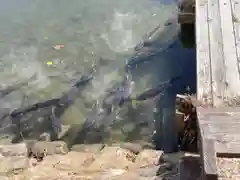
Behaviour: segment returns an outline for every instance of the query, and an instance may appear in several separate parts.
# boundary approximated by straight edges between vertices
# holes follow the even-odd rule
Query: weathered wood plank
[[[239,106],[240,102],[240,76],[239,72],[240,54],[240,6],[238,0],[228,0],[196,0],[196,33],[197,55],[197,72],[198,76],[197,83],[197,93],[198,99],[202,101],[205,104],[211,104],[216,107],[223,106]]]
[[[232,13],[232,9],[230,0],[220,0],[219,2],[219,6],[221,17],[221,25],[223,41],[223,45],[224,57],[225,61],[226,75],[227,91],[225,95],[227,99],[231,100],[238,96],[240,90],[239,71],[237,60],[236,46],[235,42],[235,38],[233,28]]]
[[[217,156],[222,157],[240,157],[240,136],[238,132],[237,131],[233,132],[223,132],[219,131],[215,132],[211,131],[211,128],[206,124],[202,125],[200,125],[201,133],[202,138],[200,139],[208,138],[212,139],[216,145],[215,148],[215,150],[217,154]],[[203,146],[202,143],[201,146]]]
[[[201,115],[201,110],[200,112],[201,116],[199,116],[198,123],[199,131],[201,135],[201,147],[205,146],[203,140],[206,138],[210,138],[215,144],[215,150],[218,157],[230,157],[228,158],[236,157],[240,158],[240,135],[239,131],[240,127],[240,118],[239,113],[235,112],[232,114],[236,116],[232,116],[226,113],[220,113],[219,111],[215,111],[219,113],[203,113]],[[231,109],[234,110],[235,108]],[[232,118],[235,117],[235,119]]]
[[[236,124],[236,125],[240,123],[240,116],[234,115],[219,115],[215,114],[217,115],[206,116],[205,119],[201,119],[203,120],[199,123],[203,124],[207,124],[210,123],[214,125],[219,124]]]
[[[195,14],[193,13],[186,13],[182,12],[178,14],[178,23],[183,24],[191,24],[195,22]]]
[[[210,131],[214,134],[215,133],[221,132],[222,133],[238,133],[240,134],[239,131],[240,131],[240,124],[238,123],[234,123],[228,122],[230,123],[225,122],[227,123],[214,123],[216,124],[209,123],[208,128],[209,126]],[[240,136],[239,134],[239,138]]]
[[[207,124],[211,123],[214,124],[219,123],[221,124],[226,122],[231,123],[236,123],[236,124],[240,123],[240,109],[238,108],[223,108],[225,109],[217,108],[207,108],[197,107],[197,112],[198,120],[200,124]]]
[[[226,83],[225,65],[223,55],[222,34],[220,20],[219,4],[219,0],[208,0],[208,6],[209,34],[210,52],[212,79],[213,102],[214,106],[216,106],[223,105],[224,93],[226,90]]]
[[[228,124],[232,123],[236,124],[240,124],[239,117],[239,116],[234,117],[236,116],[224,115],[211,115],[207,116],[207,115],[203,117],[198,117],[199,121],[199,125],[210,124],[216,125],[217,124]]]
[[[225,129],[221,127],[220,128],[218,127],[212,126],[208,124],[202,124],[201,127],[201,131],[204,135],[204,136],[208,137],[212,139],[216,139],[218,138],[228,140],[230,139],[228,138],[232,139],[232,140],[239,136],[238,140],[240,140],[239,129],[240,126],[235,127],[231,128],[231,123],[230,125],[228,124],[224,124],[224,126],[228,126],[228,128],[225,128]],[[224,136],[226,136],[226,138],[221,138]],[[231,138],[230,137],[234,136],[235,137]]]
[[[212,114],[217,114],[215,113],[219,114],[232,113],[240,114],[240,107],[220,107],[216,108],[212,107],[204,108],[206,107],[197,106],[199,107],[195,107],[197,108],[197,112],[201,112],[200,113],[199,115],[201,116],[207,114],[207,115]]]
[[[205,134],[206,135],[203,130],[203,129],[199,123],[200,120],[198,118],[197,128],[198,126],[198,131],[200,132],[198,137],[200,152],[201,159],[203,168],[201,174],[202,174],[202,178],[200,179],[207,180],[217,180],[218,178],[216,162],[216,154],[215,150],[214,141],[206,138]]]
[[[232,133],[224,132],[218,132],[212,133],[210,129],[206,128],[203,128],[203,136],[214,140],[217,142],[221,143],[226,144],[226,147],[228,147],[228,144],[231,144],[231,146],[235,146],[233,145],[236,144],[236,147],[238,147],[240,146],[238,145],[240,141],[240,135],[236,132],[230,132]],[[239,153],[240,152],[240,148],[239,150],[238,148],[236,148],[236,150],[238,149]]]
[[[215,145],[216,153],[217,157],[234,158],[240,158],[240,143],[239,141],[235,142],[224,143],[217,141],[216,140]]]
[[[238,65],[239,68],[240,54],[240,4],[239,0],[231,0],[232,9],[233,23],[234,26],[235,40],[237,52],[237,59],[238,57],[237,61]]]
[[[203,161],[204,175],[203,179],[208,180],[216,180],[218,179],[218,175],[216,161],[216,154],[215,150],[214,141],[210,139],[207,139],[203,137],[202,140],[202,155]]]
[[[237,124],[235,125],[240,124],[239,120],[230,121],[232,122],[230,124],[229,122],[228,124],[227,119],[220,121],[216,119],[217,120],[212,120],[212,121],[210,120],[215,118],[211,118],[211,119],[204,121],[201,122],[201,125],[208,125],[210,123],[214,126],[218,124],[227,125],[231,124],[232,123],[233,124]]]
[[[208,23],[207,0],[197,0],[196,3],[196,31],[197,61],[197,78],[198,76],[197,83],[197,88],[198,86],[197,93],[198,99],[202,101],[205,104],[212,104],[212,100],[211,71],[210,54],[209,49],[210,51],[209,42],[209,34]]]

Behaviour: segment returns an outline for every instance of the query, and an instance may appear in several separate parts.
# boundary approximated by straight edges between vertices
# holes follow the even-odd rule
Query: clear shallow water
[[[159,25],[159,31],[164,31],[164,24],[168,19],[176,17],[176,5],[172,2],[166,3],[162,1],[152,0],[124,0],[120,1],[112,0],[72,0],[71,2],[64,0],[52,0],[48,1],[38,0],[34,1],[28,0],[11,0],[7,1],[1,0],[0,13],[0,66],[1,70],[0,75],[0,84],[5,85],[9,85],[13,84],[17,81],[23,81],[35,75],[35,79],[28,86],[14,92],[5,97],[1,98],[1,104],[2,108],[14,109],[22,106],[26,106],[38,101],[56,97],[67,91],[77,78],[78,79],[80,74],[86,73],[91,69],[93,62],[97,63],[97,73],[91,85],[84,92],[81,98],[76,96],[76,101],[61,116],[63,124],[81,124],[84,118],[90,114],[93,102],[103,96],[106,89],[110,88],[117,82],[121,81],[121,77],[125,74],[124,68],[126,61],[132,57],[134,53],[134,48],[144,37],[149,32]],[[195,75],[194,68],[188,68],[194,66],[193,60],[195,55],[193,50],[183,49],[180,43],[176,37],[179,29],[172,29],[159,37],[157,47],[164,47],[164,51],[154,56],[148,57],[146,63],[142,63],[132,70],[132,78],[135,83],[134,94],[141,92],[146,89],[154,86],[175,76],[183,76],[184,82],[177,86],[178,91],[182,91],[185,85],[194,84],[194,77],[189,79],[189,74]],[[129,131],[133,131],[135,121],[146,121],[150,122],[153,118],[152,113],[154,105],[153,102],[147,102],[151,104],[140,105],[135,109],[129,110],[129,107],[125,108],[127,116],[121,117],[126,122],[130,122],[116,125],[117,129],[121,126],[132,127]],[[64,48],[57,50],[52,47],[58,45],[64,45]],[[134,134],[139,134],[138,129]],[[51,61],[52,65],[46,64]],[[41,117],[41,114],[34,117]],[[23,97],[26,97],[23,102]]]

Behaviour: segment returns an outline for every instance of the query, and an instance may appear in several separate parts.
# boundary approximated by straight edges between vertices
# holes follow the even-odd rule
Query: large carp
[[[156,55],[167,49],[177,40],[180,28],[180,26],[178,23],[176,18],[173,18],[168,20],[162,25],[160,24],[155,27],[152,31],[148,32],[142,40],[135,48],[135,52],[132,58],[129,59],[127,63],[127,68],[131,68],[137,65],[138,64],[149,60],[149,57]]]

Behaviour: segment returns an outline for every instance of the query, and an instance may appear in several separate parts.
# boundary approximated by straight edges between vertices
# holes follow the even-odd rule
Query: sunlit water
[[[10,85],[27,79],[35,75],[35,79],[28,84],[28,86],[16,91],[1,99],[1,108],[5,108],[13,109],[32,104],[39,101],[58,97],[68,90],[81,74],[88,73],[92,67],[93,63],[97,63],[97,73],[91,85],[84,92],[84,98],[80,98],[76,97],[76,102],[61,116],[63,124],[81,124],[84,118],[88,116],[91,108],[94,102],[104,95],[106,89],[110,88],[124,76],[126,62],[134,55],[134,48],[146,35],[149,32],[159,25],[160,29],[164,30],[164,24],[168,19],[176,17],[177,14],[175,2],[166,2],[155,0],[124,0],[120,1],[114,0],[73,0],[69,1],[63,0],[48,0],[50,1],[37,0],[33,1],[29,0],[0,0],[1,4],[0,9],[0,85],[5,86]],[[192,84],[194,78],[184,78],[190,76],[194,76],[194,72],[190,67],[194,67],[194,51],[182,48],[180,43],[176,37],[179,32],[178,27],[159,39],[164,50],[156,56],[150,57],[148,61],[137,66],[132,72],[132,79],[135,83],[134,94],[139,93],[146,89],[176,76],[183,76],[184,83],[179,86],[179,92],[183,89],[185,85]],[[138,105],[137,108],[133,109],[128,112],[128,117],[120,117],[128,120],[133,118],[138,121],[149,119],[153,119],[152,113],[154,105],[150,106]],[[136,130],[135,135],[133,129],[133,123],[129,123],[118,125],[124,127],[122,131],[133,132],[135,136],[140,133]],[[55,49],[55,45],[65,45],[60,49]],[[146,114],[141,117],[141,113]]]

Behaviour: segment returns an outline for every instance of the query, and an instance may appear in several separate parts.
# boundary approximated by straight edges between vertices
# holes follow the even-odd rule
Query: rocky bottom
[[[64,142],[60,141],[50,142],[37,142],[27,142],[9,145],[0,145],[0,179],[3,180],[82,180],[153,180],[176,180],[180,179],[179,172],[179,161],[181,157],[181,153],[170,155],[166,155],[161,151],[154,150],[137,144],[130,143],[114,144],[110,146],[101,144],[83,145],[74,145],[70,151]],[[198,178],[194,177],[192,179],[196,180]],[[183,180],[189,179],[188,177]]]

